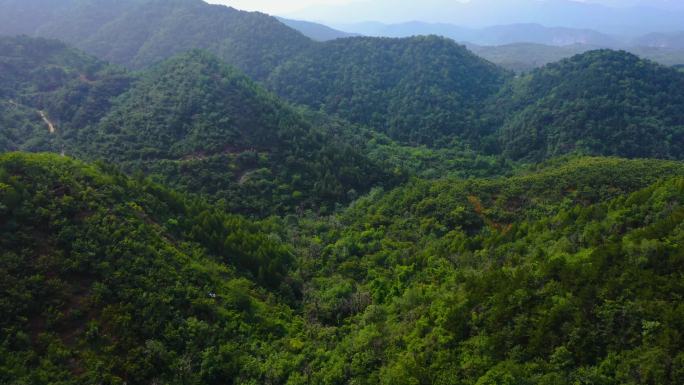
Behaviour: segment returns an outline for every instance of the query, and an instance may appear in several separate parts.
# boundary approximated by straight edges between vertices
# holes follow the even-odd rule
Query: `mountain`
[[[368,159],[353,144],[353,132],[344,127],[337,129],[311,122],[301,113],[266,92],[246,77],[232,70],[215,57],[198,51],[169,60],[151,69],[119,101],[97,127],[78,141],[91,143],[90,156],[97,155],[121,162],[129,162],[165,177],[164,181],[182,189],[223,199],[229,207],[236,211],[266,214],[282,210],[289,211],[300,205],[304,207],[317,206],[323,201],[334,202],[347,200],[349,190],[365,192],[373,186],[392,179],[381,167]]]
[[[671,49],[677,49],[681,50],[684,49],[684,32],[677,33],[671,34],[658,33],[654,33],[646,35],[635,40],[634,43],[636,45],[647,47]]]
[[[60,151],[63,145],[61,141],[62,135],[96,122],[108,112],[111,105],[111,100],[125,91],[133,81],[133,77],[120,69],[109,65],[57,41],[24,37],[9,38],[0,36],[0,106],[2,124],[0,132],[0,151],[42,151],[51,150]]]
[[[680,282],[682,267],[681,247],[684,194],[681,163],[608,159],[581,159],[542,165],[537,172],[505,179],[458,181],[448,179],[430,182],[418,181],[384,194],[374,194],[356,203],[341,217],[345,228],[327,233],[335,242],[311,270],[338,272],[333,279],[316,276],[311,281],[309,316],[328,326],[341,323],[334,317],[344,310],[352,313],[342,325],[342,341],[333,345],[334,352],[317,354],[322,369],[313,371],[310,383],[321,384],[333,379],[340,383],[359,383],[426,384],[432,383],[513,384],[638,383],[678,384],[682,379],[682,309],[677,298],[684,290]],[[334,365],[324,361],[327,357],[334,357]],[[349,302],[360,307],[344,307]]]
[[[274,240],[266,226],[222,213],[205,204],[191,203],[179,195],[149,182],[133,180],[103,165],[93,166],[56,155],[9,154],[0,154],[0,276],[2,345],[0,349],[0,373],[3,381],[43,384],[78,384],[96,382],[140,384],[159,383],[213,383],[239,375],[251,377],[243,367],[251,359],[265,359],[280,350],[293,318],[288,307],[266,299],[283,281],[283,273],[292,259],[292,249]],[[211,233],[203,232],[211,222]]]
[[[335,217],[250,222],[146,181],[129,178],[104,164],[90,165],[55,155],[3,154],[0,158],[0,269],[1,316],[0,373],[8,382],[67,385],[98,382],[141,384],[157,383],[180,384],[270,383],[311,384],[342,383],[429,383],[434,379],[462,379],[464,383],[524,383],[569,385],[581,378],[591,382],[679,384],[682,379],[681,294],[681,251],[684,185],[684,168],[680,162],[584,158],[551,162],[518,176],[502,179],[416,181],[387,192],[375,191]],[[297,240],[292,246],[281,242],[281,236]]]
[[[341,4],[315,6],[284,16],[306,20],[316,20],[328,23],[356,23],[371,20],[392,24],[415,20],[431,23],[446,23],[469,27],[480,28],[495,25],[530,23],[571,28],[592,29],[600,32],[635,36],[652,32],[668,32],[679,31],[684,22],[684,9],[659,6],[653,3],[624,6],[612,6],[585,1],[559,0],[512,0],[503,2],[498,0],[475,0],[464,2],[445,0],[428,0],[417,2],[410,0],[368,0]]]
[[[467,44],[468,49],[479,56],[489,61],[505,68],[519,73],[524,72],[528,72],[545,65],[565,59],[591,50],[598,49],[598,47],[581,45],[578,44],[566,46],[554,46],[541,44],[525,43],[510,44],[491,46],[483,46],[472,44]]]
[[[527,43],[518,43],[496,46],[482,46],[467,44],[469,50],[489,61],[512,71],[519,72],[528,72],[536,68],[592,50],[604,48],[599,46],[576,44],[565,46],[556,46]],[[670,66],[684,63],[684,50],[641,46],[630,46],[623,49],[643,58],[655,61],[661,64]]]
[[[353,122],[368,125],[402,142],[411,143],[434,144],[448,137],[469,135],[477,118],[477,112],[482,101],[497,92],[509,74],[472,54],[463,47],[448,39],[431,36],[402,39],[376,38],[351,38],[331,41],[303,53],[279,67],[267,80],[269,87],[285,99],[340,116]]]
[[[582,153],[634,157],[681,158],[684,153],[684,76],[674,69],[649,62],[622,51],[598,50],[579,55],[547,66],[512,81],[492,105],[504,116],[500,139],[505,153],[512,158],[541,159],[575,151]]]
[[[20,37],[0,39],[0,63],[9,63],[17,71],[4,71],[0,83],[9,95],[0,99],[4,129],[0,137],[3,150],[47,151],[62,152],[90,160],[100,159],[117,163],[129,172],[144,171],[175,187],[221,201],[229,210],[255,215],[262,215],[299,209],[332,207],[333,202],[345,201],[376,186],[399,180],[399,176],[363,154],[364,134],[346,123],[339,123],[302,112],[281,101],[209,53],[194,51],[168,60],[142,73],[130,74],[68,48],[59,42]]]
[[[342,38],[356,36],[358,35],[355,34],[339,31],[322,24],[305,21],[288,19],[282,18],[278,18],[279,21],[293,29],[298,31],[315,41],[327,41]]]
[[[0,34],[7,35],[25,34],[60,39],[102,59],[136,69],[140,69],[191,49],[207,49],[255,78],[263,78],[276,66],[286,59],[309,47],[313,41],[266,14],[244,12],[220,5],[210,5],[200,0],[66,0],[58,4],[50,0],[0,0]]]
[[[367,22],[348,24],[338,24],[339,28],[368,36],[401,38],[422,35],[435,35],[447,37],[464,44],[473,52],[489,61],[515,72],[526,72],[544,65],[595,49],[623,49],[642,57],[667,65],[684,64],[684,49],[678,42],[679,36],[675,34],[651,34],[636,38],[630,38],[619,35],[610,35],[587,29],[548,27],[537,24],[522,24],[500,25],[478,28],[469,28],[447,23],[429,23],[415,21],[395,24],[385,24],[377,22]]]
[[[419,35],[438,35],[450,38],[458,42],[466,42],[479,45],[501,45],[517,43],[531,43],[561,46],[576,44],[585,44],[606,47],[614,47],[620,44],[619,39],[593,30],[553,27],[548,27],[537,24],[520,24],[498,25],[481,28],[469,28],[447,23],[430,23],[415,21],[395,24],[372,23],[374,22],[339,25],[342,29],[370,36],[395,37],[407,37]]]

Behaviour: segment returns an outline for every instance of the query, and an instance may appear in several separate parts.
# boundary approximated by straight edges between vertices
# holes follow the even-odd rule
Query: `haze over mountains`
[[[373,21],[388,23],[397,23],[409,21],[419,21],[433,23],[445,23],[468,27],[483,27],[521,23],[539,23],[544,25],[597,30],[602,32],[624,34],[632,36],[651,32],[673,32],[681,30],[684,20],[684,10],[677,2],[641,3],[625,6],[609,6],[601,4],[568,0],[513,0],[509,1],[489,0],[474,0],[467,2],[440,0],[428,0],[421,2],[406,0],[393,1],[385,0],[350,2],[348,4],[312,7],[286,16],[331,23],[347,23]]]

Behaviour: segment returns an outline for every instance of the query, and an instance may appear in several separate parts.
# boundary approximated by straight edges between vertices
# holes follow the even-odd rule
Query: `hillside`
[[[99,120],[109,109],[113,98],[119,95],[129,87],[133,77],[120,69],[109,65],[57,41],[24,37],[0,37],[0,112],[0,128],[0,151],[22,150],[27,151],[60,151],[63,146],[61,138]]]
[[[355,203],[340,219],[331,220],[325,227],[320,224],[305,225],[315,236],[305,272],[309,283],[304,309],[308,318],[341,331],[330,352],[321,352],[320,344],[309,348],[315,370],[308,383],[417,384],[539,384],[568,385],[583,382],[595,384],[676,384],[682,381],[682,311],[678,298],[682,293],[682,228],[684,187],[682,163],[599,158],[550,163],[536,172],[508,179],[490,180],[415,182],[384,194],[376,193]]]
[[[268,86],[285,99],[340,116],[353,122],[366,125],[385,133],[394,139],[405,143],[434,145],[454,137],[465,137],[475,134],[471,131],[478,119],[477,115],[483,100],[497,92],[509,74],[472,54],[463,47],[447,39],[432,36],[401,39],[375,38],[351,38],[332,41],[314,48],[280,66],[268,79]]]
[[[356,34],[348,33],[334,29],[322,24],[307,21],[287,19],[285,18],[278,18],[282,23],[300,32],[304,35],[316,41],[327,41],[342,38],[357,36]]]
[[[121,97],[100,124],[76,142],[90,145],[85,157],[91,158],[95,156],[122,163],[131,169],[142,169],[161,176],[163,181],[181,189],[223,200],[231,210],[262,215],[275,212],[292,211],[296,208],[324,207],[336,202],[345,202],[349,191],[366,192],[373,186],[385,183],[392,184],[393,176],[366,157],[354,143],[355,133],[347,127],[320,126],[309,121],[299,112],[262,89],[246,77],[231,69],[215,57],[200,51],[194,51],[160,64],[144,74],[134,87]]]
[[[361,131],[345,123],[307,116],[263,90],[253,82],[209,53],[194,51],[168,60],[144,72],[132,74],[103,63],[54,41],[20,37],[0,39],[3,49],[0,60],[8,69],[0,77],[3,95],[0,99],[0,121],[4,128],[0,133],[0,150],[50,151],[76,155],[83,159],[115,162],[130,172],[143,171],[174,187],[220,201],[230,210],[259,216],[305,209],[326,210],[366,192],[375,186],[390,186],[402,179],[402,175],[366,157]]]
[[[598,50],[590,52],[546,66],[511,82],[493,103],[498,112],[497,126],[501,124],[500,139],[505,154],[514,159],[538,160],[571,152],[599,155],[614,155],[628,157],[682,158],[684,148],[684,76],[673,68],[661,66],[621,51]]]
[[[272,239],[264,226],[216,212],[196,202],[192,206],[179,195],[147,182],[135,181],[103,166],[91,166],[54,155],[1,154],[0,158],[0,328],[0,382],[42,384],[83,384],[218,383],[219,379],[260,378],[243,366],[286,350],[285,335],[291,333],[292,315],[288,308],[273,302],[264,287],[279,286],[292,254],[291,248]],[[211,222],[213,236],[222,235],[220,251],[202,227]]]
[[[256,223],[237,218],[143,180],[133,180],[104,165],[92,166],[54,155],[7,154],[0,156],[0,272],[1,314],[0,379],[14,383],[49,384],[121,383],[214,384],[237,383],[310,384],[351,383],[368,384],[497,383],[571,385],[582,379],[590,383],[678,385],[683,379],[681,285],[684,266],[681,253],[684,186],[684,166],[678,162],[586,158],[555,161],[509,179],[417,181],[385,193],[377,191],[330,218],[295,218]]]
[[[515,72],[528,72],[545,65],[589,51],[602,48],[596,45],[577,44],[562,46],[526,43],[511,44],[491,46],[482,46],[467,44],[468,48],[476,54],[498,65]],[[622,47],[623,49],[642,58],[651,60],[664,65],[675,65],[684,63],[684,49],[638,46],[631,45]]]
[[[275,66],[313,44],[311,40],[273,18],[264,14],[239,11],[228,7],[208,4],[201,0],[69,0],[61,2],[57,5],[51,0],[0,0],[0,34],[7,35],[25,34],[60,39],[102,59],[131,68],[140,69],[191,49],[206,49],[216,54],[228,63],[237,67],[258,79],[266,77]]]

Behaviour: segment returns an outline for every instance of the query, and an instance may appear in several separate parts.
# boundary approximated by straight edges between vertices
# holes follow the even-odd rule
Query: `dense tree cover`
[[[366,192],[373,186],[387,182],[390,186],[394,177],[355,148],[343,126],[337,133],[327,126],[319,126],[310,122],[299,112],[266,92],[247,78],[228,67],[212,55],[197,50],[165,62],[146,72],[126,94],[119,98],[110,112],[94,130],[88,130],[75,142],[80,146],[85,142],[91,146],[86,154],[126,164],[129,169],[142,169],[162,176],[166,183],[222,200],[233,210],[262,214],[292,210],[300,205],[317,206],[327,202],[346,202],[349,191]]]
[[[112,99],[127,89],[132,81],[132,76],[117,68],[88,56],[57,41],[24,37],[9,38],[3,37],[0,41],[0,107],[2,113],[0,117],[0,151],[15,150],[38,151],[50,150],[59,151],[62,147],[61,140],[63,135],[68,136],[90,124],[97,122],[110,108]],[[57,132],[51,135],[47,121],[53,124]]]
[[[546,67],[520,79],[511,80],[509,73],[474,55],[450,40],[436,37],[418,37],[406,39],[352,38],[317,44],[273,18],[262,14],[242,12],[226,7],[209,5],[200,0],[70,0],[57,3],[45,0],[1,0],[0,33],[9,34],[21,33],[62,38],[103,58],[137,68],[143,68],[189,49],[203,48],[243,70],[289,100],[369,127],[405,144],[445,148],[469,145],[477,150],[492,154],[502,151],[510,158],[541,159],[569,152],[636,157],[679,158],[681,153],[681,76],[630,55],[608,51],[590,52]],[[67,99],[50,111],[56,115],[65,110],[82,117],[90,112],[73,111],[67,106],[81,106],[86,99],[91,101],[86,110],[99,108],[109,102],[93,96],[110,93],[125,80],[119,79],[105,86],[113,89],[88,92],[89,97],[82,100]],[[67,96],[83,96],[82,89],[74,84]],[[498,98],[491,98],[507,79],[509,84]],[[529,52],[515,48],[529,59],[536,57],[535,47]],[[51,68],[44,75],[48,84],[56,79]],[[80,78],[88,87],[95,78],[86,76]],[[642,137],[647,138],[644,146],[634,140]]]
[[[131,74],[93,59],[54,41],[19,37],[0,40],[4,48],[0,54],[0,63],[8,63],[0,81],[6,91],[0,99],[0,145],[2,150],[52,151],[75,155],[85,159],[100,159],[121,164],[130,172],[141,171],[157,174],[159,180],[175,187],[220,200],[230,210],[249,214],[262,215],[314,208],[330,209],[368,191],[373,186],[392,186],[405,177],[401,169],[384,165],[388,160],[381,157],[369,158],[362,150],[366,145],[360,129],[289,106],[210,54],[202,51],[194,51],[168,60],[142,73]],[[57,128],[52,134],[43,115]]]
[[[300,225],[311,237],[300,246],[301,273],[305,279],[303,311],[317,340],[304,349],[310,357],[306,376],[293,383],[329,384],[677,384],[683,380],[682,308],[684,169],[681,163],[591,158],[545,165],[543,170],[504,180],[444,180],[432,182],[418,181],[388,193],[376,193],[358,201],[341,216],[325,221],[300,221]]]
[[[227,384],[577,384],[679,384],[683,380],[682,245],[684,209],[684,164],[676,162],[586,158],[554,161],[506,179],[416,181],[386,193],[377,190],[338,215],[325,218],[282,218],[255,224],[145,181],[131,179],[103,164],[92,166],[54,155],[7,154],[0,157],[0,338],[0,382],[39,384]]]
[[[626,157],[682,158],[684,148],[684,75],[670,67],[661,66],[624,52],[601,50],[589,52],[548,66],[512,81],[491,104],[496,126],[502,124],[500,142],[506,154],[512,158],[543,159],[574,151],[597,155],[616,155]]]
[[[193,202],[149,182],[132,180],[113,170],[83,164],[54,155],[5,154],[0,159],[0,382],[16,384],[186,384],[245,383],[246,379],[267,377],[267,358],[288,349],[284,336],[291,332],[293,313],[263,288],[286,285],[283,276],[292,260],[292,249],[269,234],[268,226],[224,214],[198,202]]]
[[[0,39],[0,150],[47,150],[104,162],[89,165],[57,155],[0,154],[0,384],[322,384],[462,385],[525,384],[675,385],[684,382],[684,252],[684,162],[571,157],[531,162],[572,152],[682,158],[682,74],[621,52],[594,51],[508,81],[497,94],[507,75],[446,40],[432,37],[400,40],[355,39],[332,42],[353,57],[343,69],[321,55],[321,87],[338,86],[357,104],[339,104],[348,111],[314,103],[316,110],[290,106],[208,52],[193,50],[137,73],[123,71],[54,42],[27,38]],[[363,104],[376,111],[356,126],[344,119],[346,113],[364,115]],[[314,72],[291,78],[299,87],[317,78]],[[259,216],[283,214],[254,222],[233,212]],[[411,55],[433,58],[414,68]],[[173,192],[156,181],[186,192]]]
[[[437,145],[446,138],[473,136],[478,125],[481,102],[498,91],[508,74],[504,71],[470,53],[463,47],[448,39],[431,36],[399,39],[361,37],[335,40],[312,48],[277,68],[267,81],[270,88],[286,99],[334,114],[354,122],[370,126],[403,143]]]
[[[275,66],[310,46],[313,41],[268,15],[239,11],[228,7],[208,4],[201,0],[67,0],[56,2],[52,0],[1,0],[0,5],[0,34],[9,35],[23,34],[61,39],[103,59],[137,69],[150,65],[191,49],[207,49],[255,78],[265,78]]]

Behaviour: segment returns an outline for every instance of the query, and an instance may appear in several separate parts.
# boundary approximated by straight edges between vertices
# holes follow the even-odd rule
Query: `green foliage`
[[[340,217],[326,223],[302,222],[303,229],[316,237],[300,252],[308,282],[304,287],[307,318],[314,320],[310,328],[324,341],[329,341],[332,327],[339,331],[330,351],[323,351],[319,344],[307,349],[316,368],[307,383],[410,384],[676,384],[680,375],[678,360],[682,353],[682,307],[678,299],[682,294],[682,245],[684,210],[684,169],[681,163],[589,158],[550,164],[537,172],[500,180],[415,182],[386,194],[376,193],[357,202]],[[336,311],[339,318],[330,317],[330,305],[351,304],[352,312]]]
[[[0,16],[0,34],[11,35],[26,34],[61,39],[100,58],[129,67],[139,69],[166,59],[191,49],[206,49],[256,78],[264,78],[281,62],[309,47],[313,42],[296,31],[287,27],[274,18],[263,14],[239,11],[225,6],[211,5],[199,0],[66,0],[57,5],[52,0],[1,0],[0,7],[4,10]]]
[[[123,92],[130,84],[132,77],[124,72],[66,46],[58,41],[20,37],[14,38],[0,38],[0,65],[3,69],[0,78],[0,150],[5,151],[19,150],[32,151],[61,151],[64,145],[61,139],[75,137],[84,127],[97,121],[109,110],[112,99]],[[50,135],[48,124],[43,120],[41,113],[55,126],[57,131],[54,135]]]
[[[680,159],[684,150],[684,95],[684,76],[676,70],[645,61],[624,52],[603,50],[589,52],[545,67],[513,81],[500,95],[496,104],[499,113],[496,125],[502,124],[500,142],[506,154],[515,159],[537,160],[574,152],[596,155],[614,155],[633,158],[638,157],[672,158]]]
[[[431,36],[402,39],[374,38],[357,38],[339,39],[316,46],[280,66],[268,79],[269,87],[286,99],[334,114],[338,114],[351,122],[368,125],[404,143],[435,145],[445,138],[473,135],[478,122],[477,115],[484,99],[497,92],[508,74],[474,55],[450,40]]]
[[[683,368],[682,245],[684,238],[684,165],[678,162],[585,158],[552,161],[509,178],[490,179],[417,181],[386,193],[375,190],[339,215],[326,218],[290,217],[255,223],[170,191],[145,180],[133,180],[103,164],[91,166],[53,155],[6,154],[0,157],[0,337],[0,380],[11,383],[52,384],[126,383],[211,384],[339,384],[679,384]]]
[[[100,163],[90,165],[59,155],[13,153],[0,155],[0,384],[356,384],[454,384],[459,385],[518,384],[681,384],[684,379],[684,276],[684,164],[676,161],[569,157],[545,159],[572,152],[640,157],[682,158],[682,75],[618,51],[591,52],[512,80],[497,94],[508,75],[447,40],[431,37],[396,40],[360,38],[309,46],[281,67],[294,48],[274,37],[245,57],[239,53],[248,38],[228,39],[238,30],[259,40],[279,30],[264,18],[188,0],[96,3],[81,0],[37,9],[28,28],[55,29],[75,39],[85,29],[91,42],[116,42],[101,49],[141,66],[206,39],[207,46],[261,77],[278,67],[268,82],[283,95],[321,111],[296,108],[277,98],[208,52],[193,50],[135,74],[123,71],[54,42],[23,37],[0,40],[0,150],[63,152]],[[68,27],[59,18],[76,8],[93,24]],[[179,37],[179,23],[193,17],[198,21]],[[219,45],[205,34],[219,30]],[[257,222],[234,213],[266,218]],[[16,0],[0,1],[17,10]],[[512,163],[511,158],[544,163]],[[224,24],[229,13],[238,21]]]
[[[0,55],[0,59],[12,68],[0,80],[12,93],[0,99],[0,122],[5,130],[0,131],[0,149],[63,152],[92,160],[99,159],[118,163],[131,172],[142,171],[157,175],[157,179],[174,187],[212,198],[232,211],[259,216],[309,209],[332,210],[337,203],[345,203],[354,198],[349,192],[365,193],[375,186],[393,186],[403,178],[403,173],[382,165],[387,159],[371,160],[360,150],[363,142],[360,129],[295,109],[262,89],[246,77],[206,52],[194,51],[166,61],[144,72],[133,75],[109,66],[52,41],[26,38],[5,38],[0,41],[6,48]],[[47,88],[40,73],[59,73],[53,84]],[[54,124],[57,132],[50,134],[41,113]]]
[[[222,383],[227,379],[239,383],[251,375],[245,362],[269,356],[285,333],[291,311],[267,298],[267,293],[252,281],[270,287],[280,287],[291,262],[292,250],[267,233],[267,226],[217,212],[200,202],[191,202],[174,193],[144,181],[134,181],[117,172],[51,155],[8,154],[0,157],[0,277],[1,382],[41,384],[70,383],[147,384],[152,383],[197,384]]]

